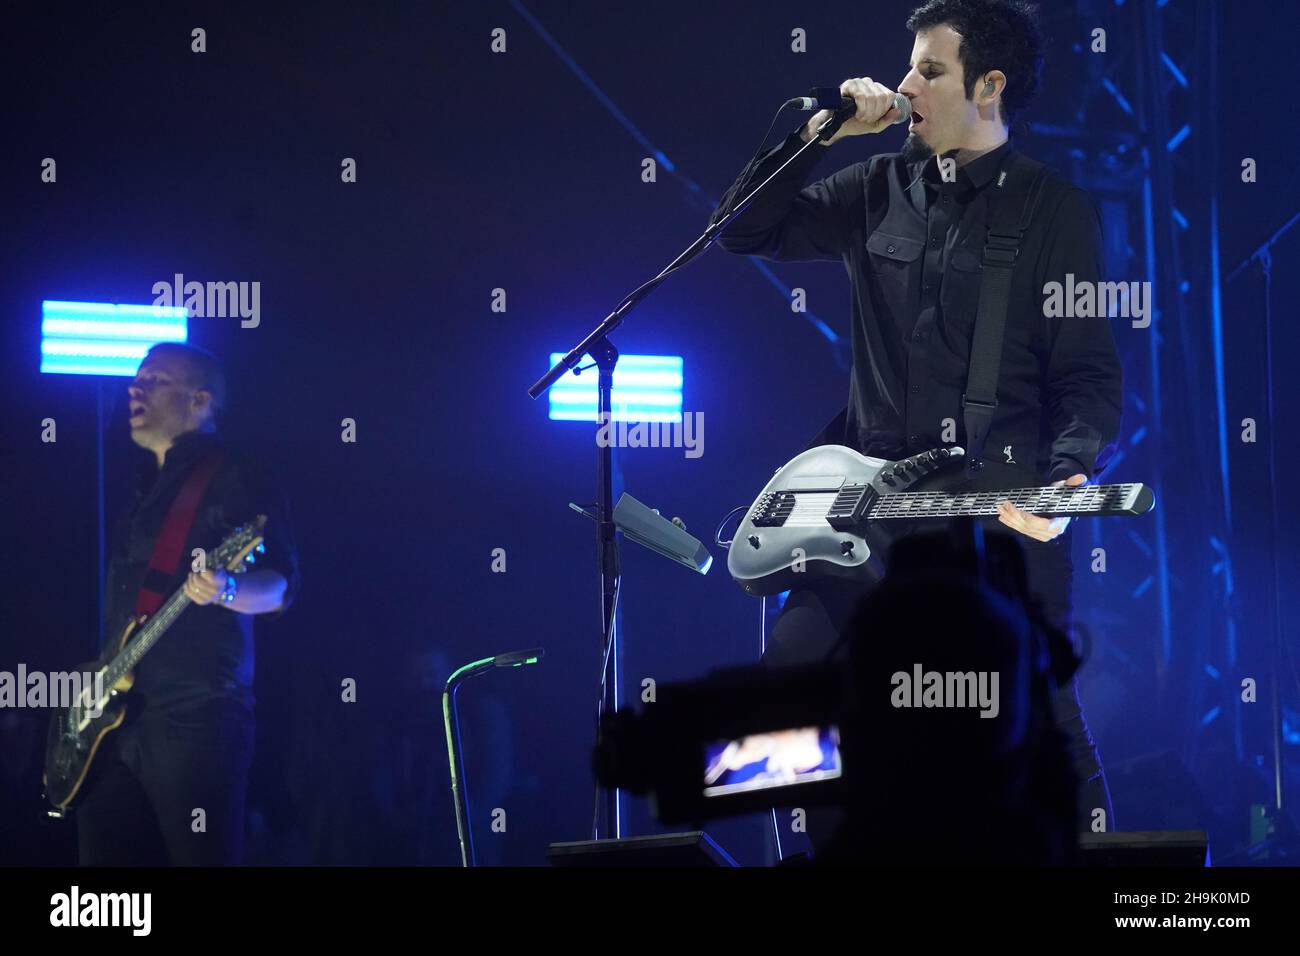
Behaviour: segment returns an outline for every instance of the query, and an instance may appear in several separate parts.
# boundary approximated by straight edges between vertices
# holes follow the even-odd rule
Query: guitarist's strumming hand
[[[1050,518],[1039,516],[1018,509],[1008,499],[998,502],[998,518],[1000,522],[1016,531],[1043,542],[1049,541],[1063,533],[1071,520],[1069,516]],[[1075,487],[1086,483],[1087,477],[1082,474],[1075,474],[1067,479],[1051,482],[1053,488],[1064,485]]]

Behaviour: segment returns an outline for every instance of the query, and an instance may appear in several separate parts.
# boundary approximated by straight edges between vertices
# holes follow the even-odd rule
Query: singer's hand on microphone
[[[838,130],[824,145],[828,145],[846,137],[879,132],[892,124],[899,114],[894,104],[895,92],[868,77],[845,80],[839,88],[842,95],[855,101],[857,108],[855,115],[844,121]],[[812,140],[822,123],[832,115],[827,109],[814,114],[801,135],[805,142]]]

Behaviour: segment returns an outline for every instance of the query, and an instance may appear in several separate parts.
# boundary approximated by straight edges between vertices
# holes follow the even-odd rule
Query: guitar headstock
[[[256,561],[256,555],[265,551],[263,533],[267,519],[266,515],[258,515],[253,521],[237,527],[227,535],[210,556],[208,565],[219,566],[232,573],[240,573]]]

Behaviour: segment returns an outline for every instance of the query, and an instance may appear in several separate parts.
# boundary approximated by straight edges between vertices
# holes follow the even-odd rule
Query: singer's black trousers
[[[839,640],[854,609],[871,588],[825,577],[802,589],[791,591],[768,640],[764,663],[772,667],[823,661],[832,651],[838,657],[847,647]],[[1077,677],[1060,687],[1052,704],[1056,723],[1067,740],[1080,787],[1078,795],[1078,830],[1085,833],[1092,828],[1095,807],[1105,809],[1106,830],[1115,830],[1114,811],[1098,749],[1088,729],[1079,696]],[[1072,564],[1066,547],[1050,547],[1030,543],[1025,547],[1029,590],[1041,600],[1044,612],[1052,623],[1069,634],[1072,615]],[[825,810],[808,812],[808,835],[815,849],[843,818],[838,811]]]

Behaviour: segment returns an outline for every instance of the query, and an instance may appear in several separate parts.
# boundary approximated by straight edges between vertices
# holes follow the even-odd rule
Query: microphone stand
[[[608,679],[610,660],[618,661],[617,637],[614,627],[616,603],[621,573],[613,515],[612,474],[612,428],[609,442],[600,441],[601,425],[611,422],[613,376],[619,353],[608,336],[621,325],[626,315],[672,274],[704,253],[730,222],[742,213],[782,171],[811,148],[822,148],[819,143],[830,138],[856,110],[855,106],[834,111],[819,127],[815,135],[737,205],[709,225],[707,229],[656,276],[630,293],[600,324],[527,390],[534,400],[550,388],[561,376],[575,367],[585,353],[592,357],[598,369],[596,544],[601,601],[601,692],[597,710],[597,736],[603,714],[616,712],[619,704],[617,681]],[[593,827],[592,839],[621,837],[618,788],[605,790],[605,831],[603,837],[598,820]]]
[[[1252,847],[1252,855],[1284,861],[1300,856],[1300,838],[1290,814],[1285,785],[1285,762],[1281,675],[1284,663],[1283,630],[1281,611],[1283,590],[1278,542],[1280,519],[1277,467],[1277,431],[1275,414],[1274,345],[1272,314],[1273,250],[1280,238],[1300,222],[1300,212],[1296,214],[1237,266],[1222,282],[1229,283],[1254,263],[1264,278],[1264,336],[1266,376],[1266,401],[1271,521],[1269,527],[1273,594],[1270,675],[1274,792],[1270,826],[1259,847]]]
[[[462,683],[470,677],[477,676],[497,667],[518,667],[537,663],[544,654],[544,649],[539,647],[521,651],[516,651],[477,660],[460,667],[449,676],[444,689],[442,701],[445,732],[448,750],[451,784],[462,866],[471,867],[476,865],[469,804],[465,780],[465,769],[456,696]]]

